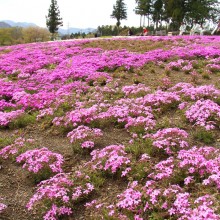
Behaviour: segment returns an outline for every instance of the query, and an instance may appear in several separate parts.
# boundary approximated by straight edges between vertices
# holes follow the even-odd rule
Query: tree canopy
[[[143,17],[143,16],[148,18],[148,24],[150,19],[155,23],[156,29],[160,23],[163,21],[170,23],[176,30],[180,26],[181,22],[185,21],[186,23],[191,24],[194,20],[202,25],[206,20],[216,21],[219,15],[220,11],[220,0],[136,0],[136,4],[135,13]],[[143,25],[144,27],[144,22]]]
[[[114,5],[113,6],[113,11],[111,15],[111,18],[115,18],[117,21],[116,26],[119,27],[121,23],[120,21],[124,19],[127,19],[127,10],[126,6],[124,2],[124,0],[116,0],[116,4]]]
[[[60,17],[60,13],[59,8],[57,4],[57,1],[55,0],[51,0],[51,4],[49,9],[48,14],[46,17],[46,24],[50,32],[50,33],[54,34],[57,33],[59,27],[63,25],[62,18]]]

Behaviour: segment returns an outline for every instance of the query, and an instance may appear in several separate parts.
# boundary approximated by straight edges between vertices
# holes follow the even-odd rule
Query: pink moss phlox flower
[[[86,141],[82,143],[81,146],[83,148],[90,148],[88,149],[93,148],[94,148],[94,142],[92,141]]]
[[[169,157],[169,158],[158,163],[154,166],[153,171],[153,172],[148,175],[148,177],[153,178],[155,180],[159,180],[166,179],[172,176],[174,169],[174,159],[173,157]]]
[[[220,90],[214,87],[216,86],[212,85],[204,85],[196,87],[195,87],[189,83],[179,83],[168,90],[171,91],[172,91],[180,95],[181,95],[181,97],[188,100],[188,99],[192,100],[207,99],[218,99],[216,98],[220,97]]]
[[[64,204],[69,202],[70,198],[69,191],[70,193],[70,187],[74,186],[73,185],[73,183],[71,179],[69,174],[61,173],[59,173],[47,180],[45,180],[39,183],[37,187],[37,189],[35,193],[28,203],[27,206],[28,210],[33,209],[34,206],[45,199],[47,199],[50,201],[60,199]]]
[[[78,141],[82,142],[80,141],[85,141],[89,139],[94,138],[101,137],[103,134],[101,130],[97,128],[90,128],[86,126],[80,125],[82,126],[80,126],[76,128],[72,131],[68,133],[67,137],[70,138],[70,142],[73,143]]]
[[[187,107],[188,103],[189,102],[183,102],[179,104],[178,107],[181,111],[182,110]]]
[[[199,100],[188,109],[185,113],[186,117],[190,122],[194,123],[194,125],[198,125],[205,128],[207,130],[211,130],[215,128],[220,122],[220,106],[216,103],[211,100],[207,99],[209,100]]]
[[[1,112],[0,110],[0,126],[6,126],[15,119],[22,115],[23,113],[24,115],[24,111],[22,110],[14,110],[16,111],[6,112]]]
[[[189,200],[190,194],[186,192],[187,193],[178,193],[176,196],[176,198],[172,206],[168,211],[170,215],[189,215],[191,211]]]
[[[213,147],[207,147],[209,146],[199,148],[195,146],[192,149],[179,151],[177,158],[179,159],[178,166],[180,168],[186,172],[190,175],[199,175],[202,180],[204,185],[209,185],[213,184],[217,186],[218,190],[220,187],[219,181],[220,175],[220,160],[219,162],[220,155],[220,151],[217,149]]]
[[[32,142],[35,140],[31,139],[25,139],[21,137],[19,138],[17,138],[14,142],[14,143],[5,147],[0,150],[0,156],[5,159],[6,159],[11,156],[15,156],[19,154],[19,151],[23,151],[21,150],[28,144],[34,143]]]
[[[185,65],[187,61],[183,60],[184,59],[180,59],[176,61],[173,61],[167,64],[165,68],[169,70],[178,70],[182,68],[183,65],[184,67],[184,63]]]
[[[189,146],[187,142],[188,134],[187,132],[181,129],[177,128],[166,128],[158,131],[150,137],[153,139],[153,146],[158,148],[160,149],[164,149],[167,154],[170,155],[182,148],[188,148],[188,146]]]
[[[7,207],[7,205],[3,204],[5,203],[0,202],[0,213],[2,213]],[[1,196],[0,199],[1,200],[2,200]]]
[[[94,186],[89,182],[89,177],[79,171],[72,175],[64,173],[59,173],[47,180],[42,181],[37,185],[37,189],[35,193],[29,201],[27,205],[28,211],[34,208],[38,208],[38,209],[42,207],[44,211],[47,210],[44,216],[46,220],[51,218],[54,219],[58,219],[59,216],[64,215],[69,215],[72,213],[73,203],[74,202],[81,198],[86,197],[94,190]]]
[[[215,211],[213,208],[213,202],[211,196],[207,194],[207,195],[202,196],[195,199],[194,203],[196,207],[191,209],[189,214],[189,211],[178,219],[185,219],[189,220],[191,219],[212,220],[216,220],[220,219],[220,215],[216,214],[215,215]]]
[[[208,69],[209,70],[212,72],[219,72],[220,70],[220,64],[217,64],[213,63],[211,64],[207,64],[206,66]]]
[[[188,185],[192,182],[193,182],[194,177],[193,176],[189,176],[184,179],[184,184],[187,185]]]
[[[144,105],[148,105],[154,108],[157,107],[162,107],[164,105],[169,105],[174,103],[178,103],[180,100],[180,96],[178,94],[171,92],[166,92],[159,90],[158,89],[155,93],[149,94],[148,94],[142,98],[139,99],[142,100],[142,101]]]
[[[101,150],[95,150],[91,152],[91,154],[92,158],[90,163],[93,169],[104,170],[108,170],[114,173],[118,170],[120,169],[124,169],[124,165],[125,167],[130,163],[130,159],[127,156],[126,152],[124,151],[125,147],[122,145],[111,145],[106,147]],[[125,172],[127,172],[130,170],[126,170],[125,168]]]
[[[0,100],[0,111],[2,111],[7,108],[12,108],[16,107],[16,105],[3,99],[4,100]]]
[[[71,215],[72,213],[72,212],[71,208],[65,207],[66,206],[58,207],[57,205],[53,204],[50,210],[49,209],[43,217],[44,220],[57,220],[59,216],[66,215]]]
[[[39,119],[49,115],[53,115],[54,113],[54,109],[52,108],[48,108],[40,110],[39,114],[37,116],[37,120],[39,120]]]
[[[51,151],[44,147],[39,149],[29,150],[19,155],[16,159],[17,162],[20,163],[24,163],[23,166],[23,168],[27,168],[28,171],[35,173],[37,173],[43,169],[44,169],[47,167],[49,167],[50,168],[52,172],[56,173],[58,172],[62,172],[62,168],[61,167],[64,161],[64,159],[62,155],[60,154],[51,152]]]
[[[143,94],[145,94],[149,92],[150,90],[151,89],[144,84],[139,83],[139,84],[136,85],[136,84],[128,86],[123,86],[122,88],[122,92],[125,93],[126,96],[132,95],[136,95],[140,93]]]
[[[137,184],[136,182],[132,182],[125,191],[119,195],[118,196],[119,202],[117,203],[117,207],[125,209],[131,210],[131,211],[136,209],[141,202],[141,199],[142,195],[140,191],[134,189]]]
[[[87,123],[87,124],[91,122],[95,119],[97,114],[98,114],[98,105],[93,105],[92,107],[88,108],[82,108],[76,109],[66,114],[66,120],[65,124],[73,124],[73,126],[75,126],[79,125],[83,123]]]

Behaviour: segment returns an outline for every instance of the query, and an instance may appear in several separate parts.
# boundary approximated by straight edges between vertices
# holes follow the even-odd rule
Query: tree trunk
[[[148,28],[150,25],[150,17],[148,13]]]

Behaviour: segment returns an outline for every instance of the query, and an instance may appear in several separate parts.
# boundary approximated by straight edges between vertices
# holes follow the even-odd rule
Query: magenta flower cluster
[[[0,112],[0,126],[6,126],[15,119],[22,115],[23,113],[24,115],[24,111],[22,110],[14,110],[16,111],[6,112]]]
[[[50,169],[53,173],[57,173],[62,172],[62,168],[61,168],[64,161],[64,159],[62,155],[60,154],[51,152],[51,151],[44,147],[39,149],[29,150],[21,154],[16,158],[16,162],[20,163],[24,163],[22,167],[27,169],[30,172],[37,173],[43,169],[50,168]]]
[[[52,220],[50,219],[56,220],[59,216],[72,214],[73,203],[79,200],[84,197],[87,197],[94,190],[94,186],[89,182],[89,177],[84,174],[80,172],[76,172],[74,177],[69,174],[61,173],[54,176],[47,180],[45,180],[38,184],[36,192],[30,200],[27,205],[28,210],[39,207],[43,206],[47,203],[47,210],[44,216],[44,220]],[[81,185],[76,185],[79,184]]]
[[[204,127],[206,130],[210,130],[215,128],[216,126],[219,127],[220,123],[220,106],[216,103],[211,100],[207,99],[209,100],[199,100],[188,109],[185,114],[186,114],[186,118],[195,125],[198,125]]]
[[[170,155],[178,151],[180,150],[178,149],[184,149],[189,147],[188,142],[187,144],[188,133],[185,131],[178,128],[166,128],[156,132],[156,133],[150,136],[153,140],[153,146],[158,147],[156,148],[162,149],[169,155]]]
[[[15,140],[13,144],[6,146],[1,149],[0,150],[0,157],[4,158],[5,159],[9,158],[10,157],[15,157],[19,155],[19,154],[25,150],[26,145],[30,145],[35,141],[32,139],[25,139],[20,137]]]
[[[97,170],[101,170],[108,171],[112,173],[116,173],[119,170],[123,170],[125,171],[130,162],[130,160],[128,157],[126,152],[125,151],[125,147],[122,145],[111,145],[106,147],[101,150],[93,150],[91,153],[92,158],[90,162],[88,162],[86,166],[88,165],[91,166],[92,169]]]
[[[2,213],[7,207],[8,206],[3,203],[1,201],[0,204],[0,213]],[[0,198],[0,201],[2,200],[1,196]]]
[[[91,139],[99,137],[101,137],[103,134],[101,130],[97,128],[90,128],[86,126],[80,125],[82,126],[79,126],[70,132],[68,133],[67,137],[70,138],[70,142],[73,143],[88,141]]]

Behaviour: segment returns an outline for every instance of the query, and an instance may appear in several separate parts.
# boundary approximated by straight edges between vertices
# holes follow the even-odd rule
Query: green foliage
[[[132,80],[133,83],[137,85],[137,84],[142,83],[142,80],[137,78],[138,77],[133,77]]]
[[[196,141],[197,140],[206,144],[213,144],[215,142],[215,138],[214,134],[210,131],[207,131],[201,128],[202,129],[198,129],[193,133],[193,137]]]
[[[45,28],[37,27],[26,27],[28,28],[23,28],[22,31],[22,36],[25,42],[25,43],[36,42],[44,42],[50,40],[50,35],[49,31]]]
[[[1,28],[0,31],[0,45],[8,45],[12,44],[13,39],[12,41],[11,31],[11,28]]]
[[[188,1],[187,2],[187,10],[185,13],[187,21],[188,20],[194,20],[198,22],[199,23],[203,23],[205,19],[209,20],[210,19],[215,19],[217,16],[219,12],[219,8],[216,7],[219,5],[219,1],[217,0],[199,0],[201,1],[195,0],[190,0]]]
[[[129,177],[129,179],[133,179],[138,181],[138,182],[146,180],[145,178],[148,176],[151,171],[152,167],[151,166],[153,165],[146,161],[141,162],[140,161],[133,163],[131,166],[131,170],[128,175]]]
[[[38,42],[48,41],[50,39],[50,35],[49,31],[45,28],[37,27],[28,27],[24,28],[18,27],[12,27],[10,28],[0,28],[0,45],[9,45],[25,43]],[[7,53],[7,50],[3,51],[1,51],[0,54],[3,53]]]
[[[103,186],[105,182],[105,178],[102,174],[102,173],[97,171],[95,172],[90,172],[89,175],[91,183],[94,185],[95,189],[97,189]]]
[[[36,184],[37,184],[42,181],[50,178],[53,174],[53,173],[50,168],[51,167],[46,167],[44,168],[40,171],[38,173],[34,173],[30,172],[30,179]]]
[[[148,20],[148,27],[149,25],[149,21],[151,17],[155,23],[156,29],[160,30],[159,24],[161,25],[162,21],[168,22],[169,20],[169,25],[168,29],[172,31],[179,30],[180,25],[183,19],[190,28],[193,20],[201,24],[202,24],[207,20],[211,20],[215,22],[218,16],[219,12],[219,1],[217,0],[160,0],[136,0],[137,5],[135,8],[135,13],[141,16],[141,20],[143,17],[143,26],[145,26],[145,16]],[[142,23],[140,19],[140,25]]]
[[[163,0],[156,0],[155,2],[154,0],[153,7],[152,16],[153,20],[156,24],[156,30],[158,27],[159,20],[160,21],[162,20],[163,8]]]
[[[3,137],[5,138],[0,138],[0,148],[3,147],[4,147],[13,143],[14,140],[12,138],[8,137],[7,138]]]
[[[167,69],[165,71],[165,75],[168,76],[170,76],[171,75],[171,71]]]
[[[210,74],[208,73],[202,73],[202,78],[207,79],[211,79]]]
[[[12,73],[13,74],[8,75],[8,79],[12,81],[16,81],[17,79],[17,77],[20,72],[21,71],[16,71]]]
[[[160,213],[154,212],[151,214],[150,215],[148,219],[151,220],[164,220],[164,219],[163,215],[162,217]]]
[[[171,126],[171,122],[169,117],[165,116],[160,120],[157,120],[156,128],[155,129],[157,130],[169,127]]]
[[[44,69],[45,68],[51,70],[55,69],[57,65],[53,63],[45,65]]]
[[[14,128],[23,128],[27,126],[27,125],[34,124],[36,121],[36,113],[32,114],[31,114],[25,113],[27,114],[24,114],[18,117],[17,119],[10,123],[9,127],[13,129]]]
[[[137,159],[143,154],[145,153],[149,155],[154,155],[154,149],[152,145],[152,140],[150,139],[145,139],[145,140],[141,138],[137,140],[136,140],[131,144],[126,146],[125,150],[126,150],[127,153],[130,153]]]

